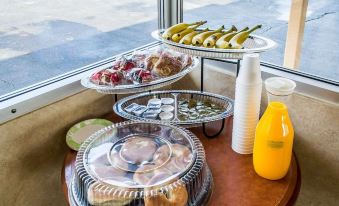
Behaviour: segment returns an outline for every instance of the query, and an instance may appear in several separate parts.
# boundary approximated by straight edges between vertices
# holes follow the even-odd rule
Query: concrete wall
[[[109,95],[102,95],[92,91],[85,91],[6,123],[0,126],[0,205],[52,205],[59,206],[65,204],[60,182],[60,172],[66,149],[65,135],[69,127],[81,120],[100,116],[112,111],[113,98]],[[300,163],[302,175],[302,186],[297,205],[336,205],[339,201],[339,126],[339,106],[304,96],[296,93],[293,97],[290,112],[296,132],[294,148],[297,154]],[[234,76],[207,69],[205,75],[205,90],[234,98],[234,90],[235,80]],[[176,89],[198,89],[200,85],[200,74],[197,70],[172,86]],[[264,109],[266,104],[266,98],[263,90],[262,108]]]

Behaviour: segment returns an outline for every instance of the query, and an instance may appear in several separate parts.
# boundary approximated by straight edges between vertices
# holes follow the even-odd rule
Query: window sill
[[[85,88],[80,84],[80,80],[83,76],[88,75],[95,70],[103,69],[110,65],[116,58],[122,55],[130,55],[135,50],[132,50],[103,60],[95,63],[72,71],[56,77],[47,80],[11,93],[4,95],[0,97],[0,124],[1,124],[38,109],[48,105],[85,90]],[[160,44],[156,42],[154,42],[135,49],[139,50],[150,48]]]

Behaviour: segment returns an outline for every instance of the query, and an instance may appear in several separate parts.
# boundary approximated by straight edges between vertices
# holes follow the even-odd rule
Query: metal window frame
[[[80,79],[85,75],[87,75],[91,72],[98,69],[107,67],[107,65],[111,63],[118,57],[122,55],[130,55],[134,50],[138,49],[145,49],[153,47],[161,44],[157,42],[153,42],[151,43],[108,58],[90,65],[79,68],[74,70],[52,78],[4,95],[0,97],[0,124],[4,123],[18,117],[65,98],[78,93],[87,89],[80,84]]]

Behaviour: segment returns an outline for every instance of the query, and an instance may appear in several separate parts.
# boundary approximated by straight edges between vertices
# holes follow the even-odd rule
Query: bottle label
[[[267,146],[271,148],[278,149],[283,147],[284,143],[283,141],[278,141],[270,140],[268,141],[267,142]]]

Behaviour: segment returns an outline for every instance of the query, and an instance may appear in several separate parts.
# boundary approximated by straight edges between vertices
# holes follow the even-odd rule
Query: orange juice
[[[275,180],[283,178],[286,174],[289,168],[291,160],[294,134],[294,130],[288,114],[287,108],[285,104],[278,102],[270,102],[265,112],[259,122],[256,129],[255,140],[253,152],[253,162],[256,173],[260,176],[271,180]]]

